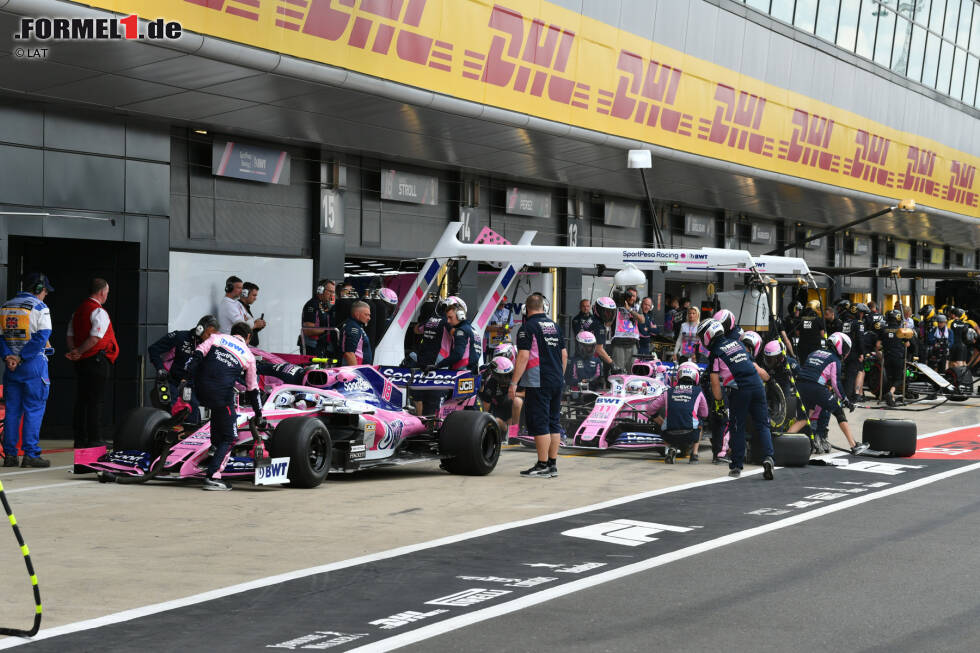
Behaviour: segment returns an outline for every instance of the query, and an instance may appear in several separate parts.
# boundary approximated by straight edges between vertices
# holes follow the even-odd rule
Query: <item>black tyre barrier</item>
[[[893,456],[909,457],[915,454],[917,445],[917,431],[916,424],[910,420],[890,419],[869,419],[864,422],[862,430],[862,440],[869,445],[872,450],[891,452]]]
[[[457,411],[449,415],[444,422],[439,433],[440,454],[444,457],[443,467],[452,474],[480,476],[489,474],[495,468],[499,458],[501,447],[498,426],[493,417],[486,413],[475,411]]]

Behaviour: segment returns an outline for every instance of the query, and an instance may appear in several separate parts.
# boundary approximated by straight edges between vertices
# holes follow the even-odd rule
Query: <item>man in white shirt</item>
[[[243,280],[235,276],[231,276],[226,280],[225,295],[219,303],[218,311],[219,331],[229,335],[232,326],[238,322],[244,322],[253,328],[254,322],[252,316],[248,314],[243,304],[239,301],[242,296]]]

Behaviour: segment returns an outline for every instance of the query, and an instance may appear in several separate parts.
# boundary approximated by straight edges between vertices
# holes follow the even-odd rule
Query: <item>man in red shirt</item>
[[[103,307],[109,292],[109,285],[104,279],[96,278],[91,281],[90,294],[74,312],[69,322],[67,332],[67,345],[70,350],[65,356],[75,364],[77,384],[73,419],[75,448],[101,446],[100,425],[105,392],[111,368],[118,356],[119,350],[109,316]]]

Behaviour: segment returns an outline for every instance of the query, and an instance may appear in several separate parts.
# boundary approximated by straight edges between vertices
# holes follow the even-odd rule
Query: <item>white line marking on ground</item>
[[[182,598],[132,609],[104,616],[42,630],[31,640],[8,638],[0,640],[0,650],[11,648],[35,641],[123,622],[260,588],[314,575],[450,544],[524,526],[542,523],[656,496],[714,484],[737,481],[726,476],[719,477],[617,498],[591,505],[518,521],[483,528],[426,542],[401,547],[368,555],[259,579]],[[919,436],[921,438],[980,425],[977,423]],[[762,472],[761,468],[744,470],[741,478]],[[70,483],[85,483],[89,481],[74,481]]]
[[[25,470],[21,471],[0,473],[0,480],[10,477],[19,475],[32,474],[47,472],[70,469],[74,465],[66,465],[64,466],[60,466],[38,469]]]
[[[583,507],[483,528],[426,542],[410,545],[346,560],[280,574],[161,603],[136,608],[104,616],[42,630],[31,640],[11,638],[0,640],[0,650],[39,640],[118,623],[223,597],[322,573],[386,559],[521,527],[555,520],[660,495],[708,485],[736,481],[724,476],[613,499]],[[761,469],[743,472],[743,478],[751,473],[761,473]],[[71,483],[87,483],[90,481],[74,481]]]
[[[480,622],[542,603],[560,597],[715,549],[804,522],[881,498],[907,491],[948,478],[980,469],[980,462],[969,465],[897,486],[830,505],[764,525],[731,534],[623,567],[554,587],[504,603],[466,614],[356,648],[350,650],[364,653],[392,650]]]
[[[980,427],[980,423],[971,424],[953,427],[939,431],[918,435],[916,439],[924,439],[930,437],[946,434],[952,432],[976,427]]]
[[[32,486],[23,488],[9,489],[5,489],[5,494],[12,494],[38,490],[42,490],[62,487],[85,484],[90,484],[92,481],[67,481],[69,482],[56,483],[45,485]]]

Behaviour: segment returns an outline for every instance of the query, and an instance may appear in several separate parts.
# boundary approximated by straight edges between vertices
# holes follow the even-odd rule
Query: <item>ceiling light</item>
[[[195,131],[194,129],[194,133],[202,135],[206,135],[209,133],[205,130],[201,129],[196,129]]]

